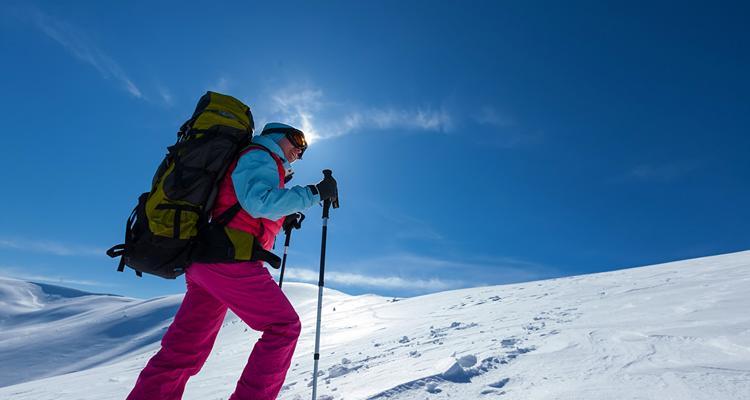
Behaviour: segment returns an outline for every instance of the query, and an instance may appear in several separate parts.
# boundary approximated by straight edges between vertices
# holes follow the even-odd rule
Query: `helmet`
[[[265,125],[260,135],[283,134],[290,142],[290,143],[301,150],[299,159],[302,159],[302,155],[307,148],[308,144],[302,131],[289,125],[277,122],[273,122]]]

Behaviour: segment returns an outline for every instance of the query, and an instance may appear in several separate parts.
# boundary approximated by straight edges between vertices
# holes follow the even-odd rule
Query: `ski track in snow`
[[[654,266],[520,284],[458,290],[405,299],[389,299],[373,295],[353,296],[325,289],[318,400],[530,399],[652,399],[745,400],[750,398],[750,291],[750,251]],[[158,342],[181,296],[145,300],[97,295],[0,279],[0,382],[0,398],[13,400],[80,399],[124,399],[144,364],[158,348]],[[202,371],[188,383],[184,399],[227,399],[259,334],[228,314],[213,351]],[[283,288],[303,320],[303,331],[279,399],[310,399],[317,286],[290,283]],[[71,351],[60,353],[61,345],[70,345]]]

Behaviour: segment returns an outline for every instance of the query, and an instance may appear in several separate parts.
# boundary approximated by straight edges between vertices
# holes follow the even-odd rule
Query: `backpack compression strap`
[[[131,213],[131,214],[126,222],[126,231],[125,233],[126,243],[116,245],[107,250],[106,253],[109,257],[113,258],[120,257],[120,259],[117,270],[119,272],[123,272],[125,265],[125,254],[129,247],[129,239],[130,241],[133,224],[135,219],[138,206],[136,206]],[[141,271],[136,270],[136,274],[138,277],[142,277]],[[144,195],[148,195],[145,192]]]

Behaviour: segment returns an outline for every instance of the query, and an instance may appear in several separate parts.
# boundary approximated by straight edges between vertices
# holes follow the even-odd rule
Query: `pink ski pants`
[[[140,374],[127,400],[175,400],[181,398],[188,379],[198,373],[209,355],[228,308],[253,329],[264,333],[255,345],[230,400],[269,400],[276,399],[286,376],[301,328],[299,317],[266,268],[259,262],[242,263],[210,264],[195,263],[188,268],[186,275],[187,291],[173,322],[162,339],[161,348],[149,361]]]

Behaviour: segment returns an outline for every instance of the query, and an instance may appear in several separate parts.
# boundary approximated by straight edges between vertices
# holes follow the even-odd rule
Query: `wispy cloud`
[[[441,257],[403,252],[357,261],[350,264],[346,267],[358,271],[376,271],[391,270],[398,271],[405,276],[421,276],[426,275],[441,278],[445,276],[460,276],[462,280],[453,287],[468,287],[512,283],[536,280],[559,276],[560,272],[553,267],[511,257],[470,256],[461,258],[447,254]]]
[[[481,141],[494,146],[508,149],[537,143],[541,141],[543,135],[539,132],[532,131],[523,127],[512,117],[506,113],[500,111],[494,106],[485,105],[478,108],[471,117],[477,124],[487,127],[493,133],[477,136]]]
[[[479,123],[483,125],[488,125],[500,128],[514,127],[516,124],[515,120],[509,116],[499,111],[494,107],[485,105],[479,108],[473,118]]]
[[[326,279],[333,287],[337,285],[388,290],[401,290],[424,293],[470,287],[522,282],[559,276],[559,271],[553,268],[535,263],[508,257],[500,257],[459,260],[406,253],[399,253],[380,257],[375,257],[348,263],[334,263],[326,272]],[[288,278],[305,282],[317,282],[319,273],[316,269],[292,266],[285,273]],[[368,271],[391,271],[391,274],[373,273]],[[461,279],[447,278],[459,275]],[[338,272],[343,269],[349,272]]]
[[[431,291],[444,290],[461,287],[465,284],[460,281],[439,279],[441,278],[416,279],[409,277],[372,275],[357,273],[351,273],[330,271],[326,273],[325,280],[335,285],[352,286],[370,288],[393,289],[427,290]],[[319,277],[319,272],[311,269],[297,268],[291,268],[285,272],[285,277],[305,282],[317,282]]]
[[[12,249],[17,250],[38,253],[50,254],[62,256],[103,256],[105,253],[105,249],[88,246],[73,245],[47,240],[37,240],[21,238],[0,238],[0,248]]]
[[[447,255],[443,257],[437,257],[406,252],[402,252],[355,262],[356,267],[387,265],[404,269],[431,270],[441,270],[453,272],[470,270],[475,271],[483,270],[496,272],[504,271],[518,279],[537,277],[541,274],[550,272],[552,268],[541,264],[512,257],[504,257],[486,256],[457,258]]]
[[[367,125],[371,125],[381,129],[385,129],[397,127],[426,130],[439,131],[445,131],[450,127],[451,121],[450,117],[446,112],[441,110],[423,109],[401,110],[390,108],[386,109],[372,109],[352,114],[360,123],[356,127]]]
[[[224,93],[228,92],[230,88],[230,81],[228,77],[224,76],[221,76],[213,82],[208,85],[208,90]]]
[[[310,141],[332,138],[352,133],[364,128],[386,130],[384,129],[411,131],[432,131],[445,132],[451,128],[452,118],[445,110],[432,107],[399,108],[394,106],[374,107],[359,107],[353,104],[333,101],[326,99],[322,90],[304,86],[291,86],[275,91],[271,97],[272,103],[268,106],[272,117],[295,124],[305,131]]]
[[[22,271],[30,269],[10,266],[0,266],[0,276],[17,279],[30,282],[48,283],[62,285],[79,285],[97,287],[115,286],[110,283],[88,280],[84,280],[66,277],[59,275],[30,274]]]
[[[98,47],[94,43],[86,34],[69,23],[65,21],[47,14],[38,9],[29,7],[22,14],[25,18],[30,19],[34,26],[47,36],[59,44],[74,57],[96,69],[103,78],[116,80],[123,89],[136,98],[143,98],[143,94],[139,88],[122,69],[119,64]]]
[[[157,89],[163,103],[168,106],[172,106],[174,103],[174,98],[170,90],[166,87],[158,83],[157,88]]]

